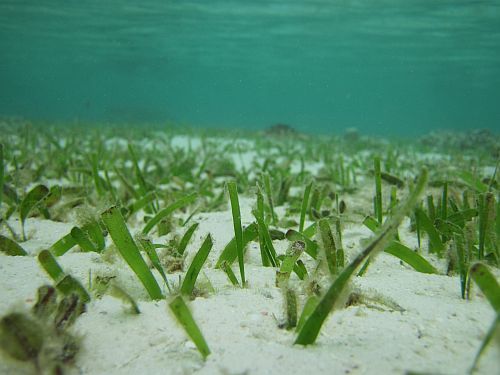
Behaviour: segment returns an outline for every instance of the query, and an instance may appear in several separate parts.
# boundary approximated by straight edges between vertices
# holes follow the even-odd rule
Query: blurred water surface
[[[435,129],[500,129],[500,1],[370,0],[205,1],[53,0],[0,0],[0,115],[17,115],[36,119],[129,122],[172,122],[206,127],[211,126],[259,129],[277,123],[290,124],[301,130],[324,133],[339,132],[348,127],[356,127],[366,133],[386,135],[416,135]]]

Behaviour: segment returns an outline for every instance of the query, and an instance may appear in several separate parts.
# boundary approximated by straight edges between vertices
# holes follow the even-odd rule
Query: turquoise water
[[[350,126],[371,134],[414,135],[437,129],[467,129],[488,128],[497,132],[500,127],[500,1],[399,0],[309,1],[135,1],[100,0],[80,1],[68,0],[52,1],[0,0],[0,115],[16,115],[34,119],[129,122],[170,122],[200,126],[262,128],[279,122],[314,132],[340,132]]]

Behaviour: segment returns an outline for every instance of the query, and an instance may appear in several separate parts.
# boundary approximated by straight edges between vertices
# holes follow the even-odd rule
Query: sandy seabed
[[[403,374],[411,371],[436,374],[456,374],[467,373],[496,314],[478,288],[473,288],[471,300],[463,300],[460,295],[459,276],[446,276],[446,261],[424,251],[424,256],[440,271],[440,275],[419,273],[389,254],[382,253],[372,262],[365,275],[353,279],[351,289],[365,297],[361,302],[337,309],[330,314],[315,344],[305,347],[293,344],[297,333],[278,327],[284,316],[284,300],[282,291],[275,285],[276,271],[270,267],[262,267],[258,242],[250,242],[244,259],[248,285],[245,289],[232,286],[225,273],[214,267],[221,252],[234,235],[231,211],[228,204],[223,211],[196,213],[191,220],[200,224],[187,248],[185,262],[187,266],[209,232],[215,244],[199,277],[200,282],[210,281],[215,290],[188,303],[212,353],[204,360],[169,311],[166,300],[151,301],[134,274],[121,257],[115,257],[112,263],[96,253],[81,252],[77,246],[57,259],[65,271],[88,285],[90,275],[113,275],[121,286],[137,299],[141,314],[132,315],[121,300],[109,295],[91,301],[71,329],[81,339],[81,349],[73,366],[66,369],[71,374]],[[77,225],[76,219],[60,222],[31,217],[26,222],[27,242],[20,243],[29,256],[7,256],[0,252],[0,316],[13,311],[27,311],[35,302],[37,287],[52,282],[37,262],[36,255],[43,249],[48,248]],[[344,223],[343,243],[348,261],[360,252],[371,233],[363,224],[361,215]],[[374,191],[370,176],[366,176],[366,186],[355,193],[342,196],[349,212],[365,207],[366,214],[371,213],[371,202]],[[477,374],[500,374],[499,345],[491,345],[481,359]],[[0,359],[0,374],[33,374],[33,366],[10,359],[3,355]],[[254,195],[242,194],[240,198],[243,227],[255,221],[251,211],[255,204]],[[237,166],[250,170],[257,153],[250,151],[229,155]],[[410,232],[408,218],[400,227],[400,240],[412,249],[417,247],[415,232]],[[289,243],[287,239],[273,241],[278,255],[285,252]],[[187,137],[177,137],[171,141],[176,148],[188,147]],[[15,215],[9,219],[9,225],[17,231],[20,227],[19,218]],[[160,237],[153,233],[151,237],[155,243],[166,242],[172,234]],[[321,168],[321,164],[306,164],[305,168],[314,174]],[[140,232],[141,226],[136,223],[129,226],[131,233]],[[276,207],[277,215],[284,215],[286,207]],[[153,269],[158,284],[163,285],[160,275]],[[189,141],[189,147],[196,147],[197,138]],[[302,195],[303,189],[292,190],[291,194]],[[296,275],[290,280],[300,289]],[[176,212],[176,216],[186,218],[188,213]],[[232,269],[239,276],[236,261]],[[312,259],[307,259],[306,266],[313,265]],[[168,276],[176,282],[176,275]],[[9,235],[3,228],[1,234]]]

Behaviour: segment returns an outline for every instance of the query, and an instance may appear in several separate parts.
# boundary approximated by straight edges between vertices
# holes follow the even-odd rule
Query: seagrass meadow
[[[148,125],[52,124],[2,118],[0,128],[0,374],[123,374],[146,373],[185,374],[298,374],[308,373],[397,374],[497,374],[500,369],[500,290],[498,136],[487,132],[432,134],[411,140],[368,137],[353,130],[335,135],[307,135],[278,126],[263,132],[224,131]]]

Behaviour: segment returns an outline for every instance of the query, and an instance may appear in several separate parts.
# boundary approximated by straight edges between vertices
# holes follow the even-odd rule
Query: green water
[[[486,128],[498,132],[500,126],[500,1],[401,0],[217,1],[124,1],[110,0],[70,1],[0,0],[0,114],[60,121],[167,122],[192,125],[259,129],[278,122],[294,125],[297,129],[323,133],[340,132],[350,126],[371,134],[406,135],[420,134],[437,129],[471,129]]]

